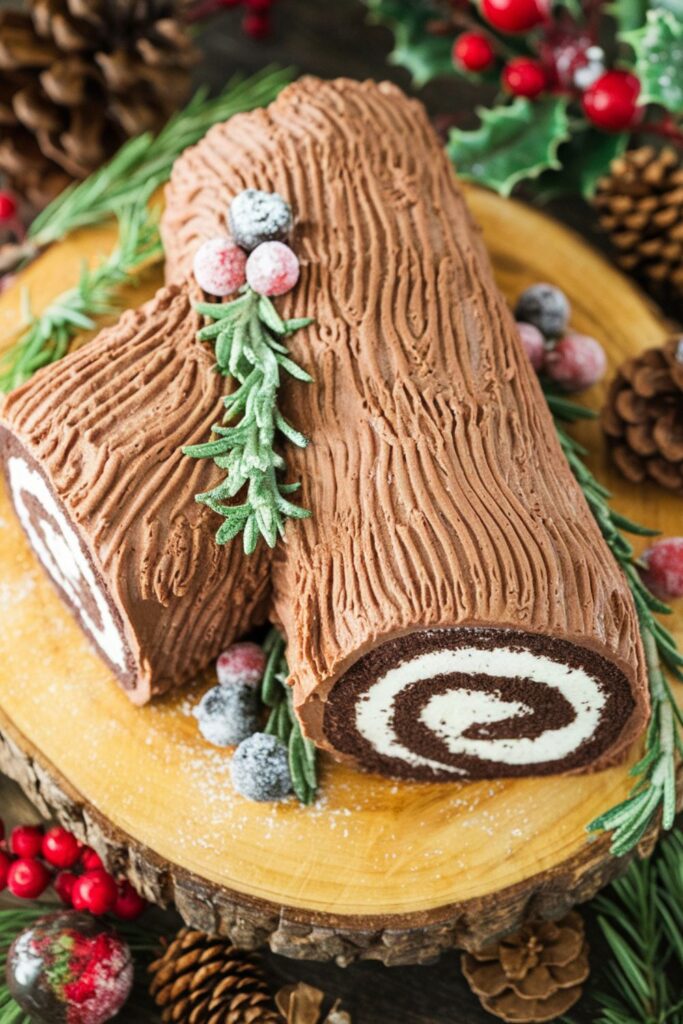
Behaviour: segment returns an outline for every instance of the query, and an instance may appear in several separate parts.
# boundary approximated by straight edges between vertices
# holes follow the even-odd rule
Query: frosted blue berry
[[[547,283],[538,283],[528,288],[520,295],[515,308],[515,319],[536,326],[546,338],[551,339],[559,337],[565,333],[570,315],[570,307],[568,299],[560,289]]]
[[[252,685],[236,684],[229,687],[217,686],[207,691],[199,703],[193,710],[193,714],[197,720],[201,734],[209,742],[220,747],[235,746],[257,731],[260,725],[258,709],[258,692]]]
[[[234,242],[245,250],[250,251],[266,241],[281,241],[287,238],[292,229],[293,223],[292,209],[289,203],[277,193],[270,193],[254,189],[246,189],[232,200],[229,210],[229,225]]]
[[[231,762],[231,776],[234,787],[237,792],[248,799],[259,802],[277,801],[288,795],[292,788],[287,747],[275,736],[265,733],[256,733],[239,744]]]

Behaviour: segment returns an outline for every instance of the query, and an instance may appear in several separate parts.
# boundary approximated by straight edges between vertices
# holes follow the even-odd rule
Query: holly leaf
[[[648,0],[614,0],[605,7],[607,13],[613,17],[617,24],[618,33],[624,33],[639,28],[644,24],[648,7]]]
[[[404,67],[411,73],[414,85],[419,88],[432,79],[444,74],[458,74],[451,57],[452,37],[429,33],[427,26],[430,21],[442,20],[444,14],[422,0],[366,0],[372,20],[387,25],[394,33],[394,47],[388,58],[390,63]]]
[[[683,20],[670,10],[659,7],[648,12],[645,24],[641,28],[622,34],[622,38],[633,48],[635,56],[635,72],[641,83],[640,102],[660,104],[673,114],[683,113]]]
[[[550,98],[533,102],[524,98],[517,98],[511,104],[490,109],[481,108],[477,111],[481,119],[481,126],[473,131],[451,129],[447,150],[461,177],[490,187],[504,195],[509,195],[517,183],[527,179],[535,178],[548,169],[559,169],[561,165],[557,154],[560,144],[570,138],[566,98]]]
[[[538,180],[538,186],[534,191],[534,198],[540,202],[545,202],[567,195],[580,195],[589,202],[594,197],[598,180],[608,173],[611,162],[625,151],[629,140],[629,133],[606,133],[590,127],[575,133],[570,140],[562,144],[558,152],[558,157],[562,167],[558,170],[545,172]]]

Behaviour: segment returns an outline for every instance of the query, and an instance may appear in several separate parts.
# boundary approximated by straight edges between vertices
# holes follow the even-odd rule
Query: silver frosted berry
[[[293,227],[293,218],[291,206],[281,195],[254,189],[245,189],[232,200],[229,210],[229,225],[233,240],[243,249],[250,251],[266,241],[282,241],[288,237]]]
[[[568,299],[560,289],[548,283],[538,283],[528,288],[520,295],[515,308],[515,316],[517,320],[532,324],[537,327],[546,338],[550,339],[559,337],[565,333],[568,324],[570,313],[570,307]]]
[[[252,685],[234,684],[230,686],[216,686],[206,692],[200,702],[193,710],[193,715],[197,720],[200,732],[207,741],[219,747],[236,746],[259,729],[258,698],[257,690]]]
[[[277,801],[288,795],[292,788],[287,746],[275,736],[265,733],[255,733],[238,746],[231,763],[231,776],[235,790],[241,795],[253,801],[262,802]]]

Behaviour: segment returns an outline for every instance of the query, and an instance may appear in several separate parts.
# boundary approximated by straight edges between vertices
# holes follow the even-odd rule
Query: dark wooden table
[[[391,46],[391,35],[384,28],[368,25],[365,6],[358,0],[278,0],[274,37],[261,43],[246,39],[238,28],[239,12],[228,11],[199,32],[204,59],[197,72],[197,79],[218,89],[235,70],[255,71],[272,61],[326,77],[389,78],[410,90],[410,79],[405,70],[387,65],[386,58]],[[448,954],[433,966],[389,969],[375,963],[365,963],[342,969],[334,965],[288,961],[273,954],[266,954],[267,967],[275,985],[301,979],[322,988],[332,996],[341,998],[356,1024],[484,1024],[495,1019],[484,1013],[461,976],[458,954]],[[460,80],[427,87],[420,95],[433,113],[456,113],[460,124],[475,124],[474,107],[487,98],[482,91]],[[35,813],[14,785],[0,777],[0,816],[7,822],[26,820]],[[555,214],[590,232],[590,217],[580,203],[555,208]],[[147,1014],[140,1016],[127,1009],[119,1019],[127,1024],[152,1024]],[[586,1024],[593,1018],[585,1001],[571,1017],[578,1024]]]

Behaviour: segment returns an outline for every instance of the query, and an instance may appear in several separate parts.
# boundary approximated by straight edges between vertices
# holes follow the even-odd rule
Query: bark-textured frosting
[[[314,385],[287,384],[284,414],[313,441],[305,451],[286,449],[293,476],[303,481],[301,501],[314,513],[309,521],[290,523],[273,563],[274,614],[286,631],[295,702],[307,732],[320,744],[385,772],[421,777],[510,774],[598,768],[621,756],[645,723],[649,702],[634,602],[557,444],[553,423],[450,167],[421,107],[390,84],[305,79],[286,89],[272,106],[218,126],[175,164],[163,224],[169,281],[187,276],[199,243],[225,230],[229,200],[246,186],[278,191],[292,203],[297,221],[293,244],[303,264],[300,284],[281,304],[284,315],[313,315],[317,323],[289,339],[294,357],[316,377]],[[435,697],[460,690],[460,702]],[[457,730],[464,706],[470,723]],[[403,665],[403,681],[390,673]]]
[[[239,543],[216,547],[214,515],[194,501],[195,494],[213,487],[220,473],[208,460],[194,461],[182,455],[181,445],[205,440],[220,415],[224,381],[213,372],[210,347],[195,340],[199,324],[185,288],[169,287],[138,311],[131,311],[81,349],[40,373],[5,399],[0,419],[2,459],[15,506],[41,560],[133,699],[139,702],[193,677],[228,643],[264,616],[269,586],[269,553],[263,549],[247,560]]]

